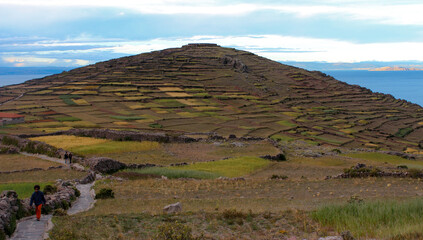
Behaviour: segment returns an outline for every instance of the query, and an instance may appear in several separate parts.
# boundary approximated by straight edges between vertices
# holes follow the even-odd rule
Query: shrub
[[[57,208],[59,209],[56,209],[53,211],[53,215],[56,216],[66,216],[67,214],[67,212],[63,209],[61,208]]]
[[[81,195],[80,191],[75,187],[73,187],[73,189],[75,192],[75,196],[78,197]]]
[[[337,149],[333,149],[330,151],[338,154],[341,154],[342,153],[341,150]]]
[[[160,226],[159,225],[158,232],[156,238],[156,239],[165,240],[199,240],[204,238],[202,236],[198,237],[194,237],[192,234],[192,230],[190,227],[183,224],[176,222],[172,222],[174,223],[167,223]]]
[[[242,225],[243,224],[243,220],[247,218],[247,214],[244,213],[235,209],[227,209],[223,211],[222,216],[226,221],[229,225],[233,225],[235,223]]]
[[[411,178],[421,178],[423,175],[422,171],[418,169],[410,169],[409,168],[408,173]]]
[[[43,190],[43,193],[46,194],[52,194],[57,192],[57,187],[55,186],[50,185],[46,185]]]
[[[148,125],[152,128],[156,128],[160,129],[163,128],[163,125],[156,123],[152,123],[154,124],[150,124]]]
[[[288,178],[288,176],[284,175],[279,175],[273,174],[270,179],[282,179],[283,180]]]
[[[95,199],[107,199],[114,198],[114,193],[112,189],[104,188],[102,188],[99,193],[96,194]]]
[[[358,177],[366,176],[375,177],[379,176],[381,172],[382,171],[377,168],[368,168],[365,167],[357,169],[354,168],[344,169],[344,173],[346,174],[350,174],[348,175],[353,178]]]
[[[16,139],[8,136],[4,136],[2,140],[2,143],[5,145],[10,145],[17,146],[19,145],[19,141]]]
[[[65,210],[68,210],[70,208],[70,204],[65,200],[62,200],[61,203],[61,208]]]
[[[398,164],[397,169],[408,169],[408,166],[406,165],[399,165]]]

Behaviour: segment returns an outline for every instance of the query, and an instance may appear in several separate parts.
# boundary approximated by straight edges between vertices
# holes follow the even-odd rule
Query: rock
[[[349,231],[344,231],[346,232],[342,232],[341,235],[343,240],[355,240],[355,239]]]
[[[343,237],[339,236],[328,236],[326,237],[322,237],[317,240],[343,240]]]
[[[165,176],[161,176],[161,179],[166,180],[167,180],[169,179]]]
[[[232,134],[230,134],[228,138],[231,139],[236,139],[237,138],[236,135]]]
[[[77,163],[74,163],[70,165],[71,169],[78,171],[85,171],[85,168],[81,165]]]
[[[182,204],[179,202],[176,203],[168,205],[163,208],[164,213],[170,214],[180,212],[182,211]]]
[[[85,177],[81,180],[79,181],[81,185],[82,184],[86,184],[94,182],[96,179],[96,173],[92,171],[90,171],[90,173]]]
[[[366,164],[359,163],[353,168],[355,169],[359,169],[367,167],[366,166]]]
[[[113,173],[122,169],[126,168],[126,164],[120,162],[112,159],[111,158],[99,157],[95,157],[87,160],[86,159],[86,164],[89,166],[91,170],[96,172],[99,173],[109,173],[107,174]]]
[[[10,190],[5,190],[0,195],[0,237],[7,235],[11,235],[12,233],[9,228],[9,226],[14,226],[16,223],[16,219],[23,217],[22,213],[19,213],[20,208],[23,212],[28,213],[25,208],[22,208],[21,202],[18,198],[17,192]]]

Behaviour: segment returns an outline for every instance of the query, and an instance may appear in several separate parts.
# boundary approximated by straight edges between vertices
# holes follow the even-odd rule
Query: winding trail
[[[35,216],[31,216],[20,220],[18,224],[15,232],[9,240],[42,240],[48,238],[48,233],[53,227],[52,219],[52,215],[42,215],[41,220],[36,222]],[[68,215],[72,215],[86,211],[92,208],[95,202],[94,197],[95,193],[92,187],[95,184],[93,183],[81,185],[82,184],[77,185],[77,188],[81,193],[80,197],[73,203],[71,208],[67,211]]]
[[[46,155],[39,154],[35,154],[24,152],[20,152],[20,154],[27,156],[33,157],[45,160],[62,164],[68,166],[63,159],[59,158],[50,157]]]

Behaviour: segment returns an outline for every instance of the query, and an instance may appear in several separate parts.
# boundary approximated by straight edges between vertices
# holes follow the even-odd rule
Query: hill
[[[409,68],[396,66],[392,67],[386,66],[388,67],[382,67],[368,70],[371,71],[423,71],[423,69],[419,68]]]
[[[327,75],[281,64],[244,51],[222,47],[212,44],[190,44],[179,48],[167,49],[103,62],[39,79],[30,80],[22,84],[0,88],[0,111],[25,115],[25,123],[5,126],[1,129],[2,133],[23,134],[47,133],[74,128],[102,128],[148,132],[158,131],[197,137],[206,137],[211,135],[264,138],[287,141],[301,139],[313,144],[322,144],[358,148],[365,147],[383,149],[417,151],[423,140],[423,107],[396,99],[390,95],[374,93],[367,89],[341,82]]]

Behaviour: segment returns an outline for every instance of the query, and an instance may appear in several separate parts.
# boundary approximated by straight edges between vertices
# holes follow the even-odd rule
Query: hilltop
[[[0,88],[0,111],[25,115],[25,123],[5,126],[1,129],[2,133],[23,134],[41,134],[76,128],[102,128],[148,132],[163,132],[199,138],[218,135],[223,137],[270,138],[279,141],[303,140],[309,143],[356,148],[370,148],[417,152],[423,141],[423,107],[354,85],[349,85],[320,72],[306,70],[278,63],[251,53],[230,48],[224,48],[214,44],[191,44],[178,48],[174,48],[110,60],[39,79],[30,80],[22,84]]]

